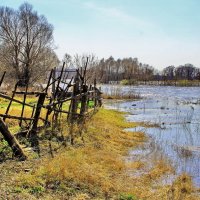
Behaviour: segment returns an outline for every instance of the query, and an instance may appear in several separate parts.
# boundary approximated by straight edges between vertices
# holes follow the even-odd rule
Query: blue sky
[[[54,27],[54,38],[56,46],[56,53],[61,60],[65,52],[72,55],[76,53],[93,53],[99,58],[113,56],[114,58],[133,57],[137,57],[141,62],[149,64],[158,69],[171,65],[178,65],[187,63],[191,63],[200,68],[200,0],[56,0],[27,0],[39,14],[44,14],[48,20]],[[21,0],[0,0],[0,6],[7,6],[17,8],[25,1]]]

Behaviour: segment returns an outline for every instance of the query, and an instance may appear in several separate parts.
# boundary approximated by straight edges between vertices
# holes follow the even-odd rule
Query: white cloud
[[[119,20],[117,21],[125,23],[127,24],[136,26],[141,28],[142,27],[148,27],[152,26],[152,24],[139,18],[127,13],[120,9],[116,7],[107,7],[98,5],[93,2],[87,1],[89,2],[85,2],[84,5],[85,7],[94,11],[98,13],[102,16],[108,17],[112,19]]]

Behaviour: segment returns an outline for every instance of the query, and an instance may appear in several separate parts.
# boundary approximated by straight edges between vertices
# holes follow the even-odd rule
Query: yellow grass
[[[11,105],[8,113],[7,113],[8,115],[20,117],[21,115],[22,109],[22,105],[13,101]],[[7,118],[6,120],[6,124],[7,124],[9,128],[12,133],[16,133],[16,132],[20,131],[19,122],[19,120],[15,119],[11,119]],[[5,114],[5,113],[10,101],[5,99],[0,99],[0,114]],[[37,106],[38,97],[32,96],[27,96],[26,99],[26,103]],[[24,108],[23,117],[31,118],[33,108],[29,107],[30,106],[25,106]],[[45,119],[47,111],[47,109],[42,108],[40,116],[41,117],[44,119]],[[62,110],[68,111],[69,107],[69,102],[64,102],[62,108],[64,109]],[[23,100],[23,95],[16,95],[14,98],[22,102]],[[42,125],[43,125],[43,121],[39,120],[39,126]],[[46,99],[44,105],[46,105],[50,102],[47,100]],[[52,114],[49,115],[49,120],[51,120],[52,116]],[[65,118],[66,118],[66,114],[63,114]],[[25,126],[27,125],[23,122],[23,123]]]
[[[93,199],[134,200],[144,199],[155,200],[166,200],[199,199],[195,194],[195,189],[192,184],[191,178],[186,175],[181,176],[171,185],[165,185],[161,184],[160,179],[165,175],[173,173],[173,169],[169,166],[165,160],[155,161],[149,160],[148,163],[140,160],[136,160],[127,162],[127,157],[129,150],[136,148],[146,140],[144,133],[140,132],[127,132],[122,129],[137,126],[137,124],[126,122],[124,118],[124,113],[104,109],[100,109],[91,119],[88,119],[84,127],[81,127],[82,132],[82,136],[75,139],[75,145],[64,148],[52,158],[47,157],[36,160],[30,160],[26,162],[34,163],[29,172],[20,171],[22,172],[12,175],[12,179],[9,190],[12,197],[12,191],[18,199],[67,199],[80,200]],[[140,176],[133,176],[137,170],[145,170]],[[78,135],[81,131],[77,127],[74,131],[74,135]],[[144,169],[149,165],[153,166],[146,170]]]

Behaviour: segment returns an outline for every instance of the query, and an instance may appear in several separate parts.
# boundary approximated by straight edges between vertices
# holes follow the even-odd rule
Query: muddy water
[[[177,174],[185,172],[192,176],[194,183],[198,186],[200,186],[200,87],[189,87],[145,86],[129,87],[121,87],[118,91],[129,94],[127,93],[133,92],[141,95],[142,99],[134,101],[112,102],[107,103],[106,107],[116,109],[123,111],[128,111],[127,120],[131,121],[151,123],[158,126],[151,128],[138,127],[137,129],[145,132],[153,141],[156,145],[153,145],[154,151],[158,151],[167,156],[176,169]],[[103,91],[110,92],[109,86],[102,86]],[[132,155],[140,153],[143,154],[142,150],[136,152],[132,151]],[[133,127],[131,130],[136,131]]]

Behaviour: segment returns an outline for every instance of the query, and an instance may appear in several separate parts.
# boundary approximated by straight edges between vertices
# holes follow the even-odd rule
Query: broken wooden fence
[[[0,113],[0,131],[7,142],[13,151],[13,155],[21,158],[26,160],[26,155],[25,155],[16,138],[15,135],[10,132],[6,124],[6,120],[9,119],[17,120],[19,122],[19,126],[21,130],[18,134],[24,133],[30,141],[32,146],[36,146],[37,142],[38,130],[46,127],[55,125],[58,120],[62,117],[62,114],[66,114],[68,125],[72,126],[75,123],[81,123],[90,111],[94,110],[98,107],[102,105],[101,95],[101,91],[96,87],[96,79],[93,85],[88,85],[86,80],[87,62],[84,69],[68,70],[64,64],[60,70],[56,69],[52,69],[49,75],[46,87],[41,91],[29,91],[29,84],[21,91],[18,82],[15,84],[14,89],[11,94],[5,94],[0,91],[0,99],[5,99],[9,101],[8,105],[4,113]],[[9,113],[12,107],[13,103],[21,104],[20,114],[16,115],[10,114]],[[27,102],[27,96],[34,96],[37,100],[33,103]],[[4,72],[0,79],[0,86],[2,85],[6,72]],[[28,110],[29,116],[25,115],[25,110],[29,109]],[[73,138],[71,138],[71,142],[73,145]],[[62,106],[67,103],[68,105]],[[41,127],[41,123],[43,124]]]

